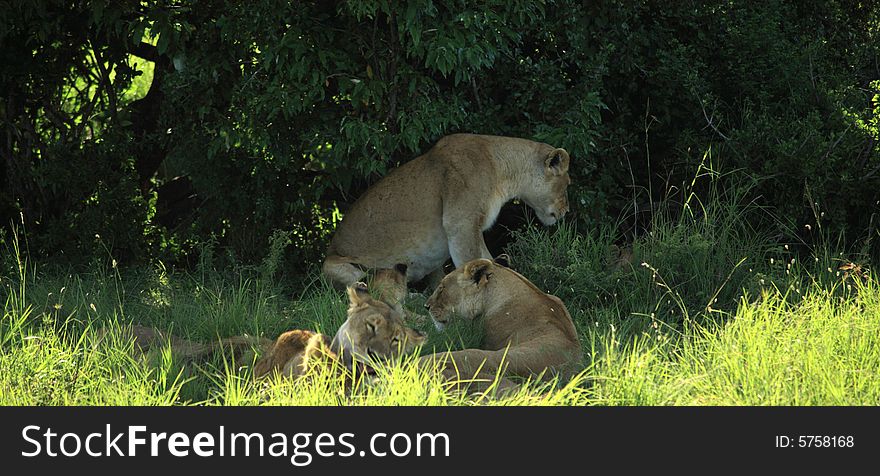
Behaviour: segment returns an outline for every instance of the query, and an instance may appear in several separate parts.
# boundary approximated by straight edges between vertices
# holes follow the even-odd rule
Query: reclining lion
[[[389,268],[398,263],[409,264],[407,278],[413,283],[434,272],[432,279],[440,281],[443,266],[449,257],[457,267],[476,258],[492,258],[481,234],[493,225],[503,205],[516,197],[530,206],[545,225],[553,225],[568,211],[567,188],[570,182],[568,171],[570,158],[566,151],[546,144],[518,138],[467,134],[455,134],[443,138],[426,153],[404,164],[370,187],[346,213],[331,239],[322,271],[336,287],[343,287],[363,279],[367,268]]]
[[[459,316],[466,319],[481,318],[486,333],[480,349],[469,349],[430,355],[422,357],[423,364],[440,362],[445,376],[450,379],[492,379],[497,373],[525,377],[548,373],[569,376],[577,370],[583,355],[577,332],[565,305],[556,297],[544,293],[522,275],[496,262],[486,259],[477,259],[467,263],[445,277],[425,304],[439,329],[450,320]]]
[[[339,363],[350,371],[357,363],[361,371],[372,372],[370,365],[403,354],[409,353],[426,341],[426,335],[407,326],[404,320],[399,300],[386,301],[399,294],[395,286],[388,286],[378,299],[372,297],[365,283],[357,283],[347,288],[349,303],[347,318],[331,340],[324,335],[310,331],[296,330],[283,333],[255,365],[254,375],[259,378],[278,371],[284,376],[296,378],[305,375],[316,362],[326,365]]]
[[[357,361],[362,371],[371,371],[368,365],[412,351],[427,340],[424,334],[407,326],[403,318],[402,301],[406,294],[405,267],[399,265],[392,269],[377,271],[372,283],[378,290],[379,298],[372,298],[365,283],[358,283],[347,288],[349,303],[347,318],[331,340],[325,335],[307,330],[292,330],[283,333],[274,341],[260,337],[244,335],[225,338],[208,343],[194,342],[148,326],[134,325],[121,328],[120,338],[135,343],[132,350],[137,358],[148,361],[153,360],[162,347],[168,346],[175,357],[188,362],[206,358],[217,352],[224,352],[238,360],[247,360],[246,354],[256,348],[260,355],[254,367],[254,378],[260,378],[278,372],[284,377],[299,378],[316,365],[334,365],[338,363],[350,370]],[[101,328],[96,335],[99,340],[105,339],[110,331]]]

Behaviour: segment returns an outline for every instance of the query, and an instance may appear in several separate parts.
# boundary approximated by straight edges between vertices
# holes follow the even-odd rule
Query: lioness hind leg
[[[212,352],[211,346],[181,338],[152,327],[137,325],[121,327],[119,336],[124,340],[130,340],[134,343],[132,351],[134,356],[150,361],[167,345],[175,357],[184,360],[193,360],[207,356]],[[100,328],[96,334],[98,341],[105,339],[110,331],[106,328]]]
[[[361,280],[366,276],[366,272],[359,268],[353,265],[350,258],[331,255],[326,258],[322,267],[322,272],[337,289],[344,289],[348,286]]]
[[[226,338],[215,341],[211,344],[212,348],[212,353],[219,353],[225,357],[237,362],[245,363],[252,362],[255,356],[254,351],[255,349],[258,355],[264,354],[270,351],[274,345],[274,341],[262,337],[246,335],[240,335]]]
[[[580,353],[576,342],[568,346],[557,341],[550,340],[543,342],[539,340],[534,342],[529,346],[520,346],[510,349],[507,356],[509,364],[507,370],[511,375],[528,376],[535,376],[542,375],[546,378],[556,375],[566,378],[572,376],[580,360]]]
[[[315,334],[310,331],[298,330],[293,330],[281,334],[276,340],[269,351],[262,356],[255,364],[254,369],[254,378],[260,378],[266,376],[276,371],[282,371],[287,363],[296,356],[304,353],[310,339]]]

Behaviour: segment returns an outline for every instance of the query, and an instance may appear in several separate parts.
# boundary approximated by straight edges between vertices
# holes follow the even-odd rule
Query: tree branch
[[[110,74],[99,51],[90,40],[89,43],[92,47],[92,51],[95,62],[100,74],[100,84],[107,94],[111,118],[114,124],[118,124],[117,115],[118,112],[116,92],[110,79]]]
[[[133,48],[130,52],[130,54],[149,61],[155,62],[159,62],[161,56],[158,52],[157,48],[153,45],[145,42],[141,42]]]

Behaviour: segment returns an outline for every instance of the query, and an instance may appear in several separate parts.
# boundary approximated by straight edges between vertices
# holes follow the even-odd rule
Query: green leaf
[[[163,31],[159,36],[156,46],[157,50],[160,55],[164,55],[169,47],[170,40],[170,36],[168,31]]]

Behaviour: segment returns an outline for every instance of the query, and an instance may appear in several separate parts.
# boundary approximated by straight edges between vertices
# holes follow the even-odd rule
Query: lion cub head
[[[568,152],[560,148],[553,149],[544,156],[539,157],[540,162],[529,175],[527,180],[528,184],[527,191],[519,196],[529,207],[533,209],[541,222],[547,226],[553,225],[558,221],[568,212],[569,208],[567,193],[567,188],[571,181],[568,171],[570,160]]]
[[[467,319],[475,319],[484,313],[486,306],[491,298],[488,291],[491,275],[500,267],[507,267],[509,258],[505,255],[501,255],[494,260],[484,259],[478,259],[469,262],[445,276],[427,301],[425,305],[438,330],[443,330],[452,316],[458,316]]]
[[[348,287],[349,306],[345,323],[339,329],[331,342],[331,348],[334,353],[338,354],[347,367],[351,367],[354,361],[365,363],[380,361],[413,351],[417,347],[426,341],[426,335],[406,325],[398,303],[389,304],[384,298],[375,299],[370,294],[366,285],[360,282]]]

